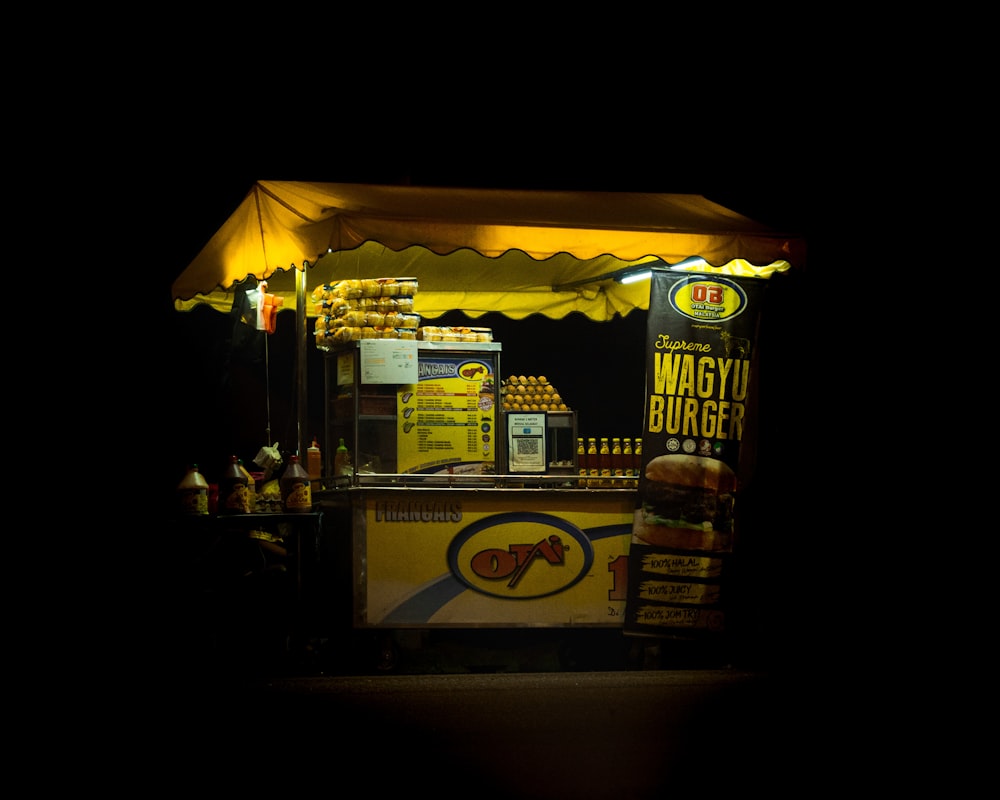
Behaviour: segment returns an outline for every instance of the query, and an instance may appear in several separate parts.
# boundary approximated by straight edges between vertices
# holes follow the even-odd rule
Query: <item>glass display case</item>
[[[506,469],[497,393],[501,344],[497,342],[435,342],[396,340],[358,340],[328,352],[324,361],[325,399],[324,488],[405,482],[410,478],[454,477],[491,482]],[[337,451],[342,441],[350,456],[347,469],[336,469]]]

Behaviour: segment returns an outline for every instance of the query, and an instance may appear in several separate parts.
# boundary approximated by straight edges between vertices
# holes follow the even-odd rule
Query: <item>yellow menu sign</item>
[[[418,383],[400,386],[397,398],[397,464],[400,473],[455,474],[490,474],[495,472],[497,442],[496,419],[496,381],[491,360],[466,354],[454,355],[421,352],[417,367]]]

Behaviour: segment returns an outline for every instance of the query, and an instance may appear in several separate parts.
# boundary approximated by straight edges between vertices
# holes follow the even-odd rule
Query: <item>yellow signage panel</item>
[[[392,627],[459,626],[621,626],[627,590],[627,560],[634,510],[633,492],[474,490],[372,489],[359,493],[364,522],[355,570],[361,625]]]
[[[399,386],[397,407],[397,455],[398,471],[404,473],[449,474],[494,474],[498,441],[496,426],[496,380],[492,358],[487,354],[421,352],[417,370],[419,379],[416,384]]]

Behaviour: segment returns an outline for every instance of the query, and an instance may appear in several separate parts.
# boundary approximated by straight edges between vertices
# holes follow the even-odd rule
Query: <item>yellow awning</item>
[[[176,281],[171,289],[175,308],[185,311],[203,302],[228,312],[237,289],[254,288],[259,280],[268,280],[268,292],[283,296],[283,309],[296,309],[295,271],[305,269],[308,289],[350,278],[411,277],[419,281],[414,310],[427,319],[458,309],[473,317],[497,311],[517,320],[536,313],[559,319],[575,310],[598,322],[648,306],[649,283],[622,284],[617,278],[634,267],[657,262],[736,274],[765,274],[805,265],[805,240],[800,236],[773,230],[698,195],[603,192],[522,191],[268,181],[260,181]],[[307,315],[316,314],[310,302]]]

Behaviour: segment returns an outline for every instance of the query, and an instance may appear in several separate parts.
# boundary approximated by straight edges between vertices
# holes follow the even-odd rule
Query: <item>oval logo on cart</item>
[[[457,369],[458,375],[465,380],[474,381],[481,381],[487,377],[490,373],[490,367],[486,362],[475,360],[473,361],[467,361],[460,364]]]
[[[577,583],[589,572],[594,560],[594,552],[590,540],[580,528],[556,516],[532,512],[510,512],[486,517],[466,526],[452,541],[448,549],[448,563],[453,575],[472,590],[495,597],[514,599],[528,599],[548,596],[565,590]]]
[[[690,319],[700,321],[719,321],[735,318],[746,309],[748,301],[744,289],[738,284],[725,278],[717,277],[693,276],[680,280],[672,287],[669,296],[669,304],[680,314]]]

